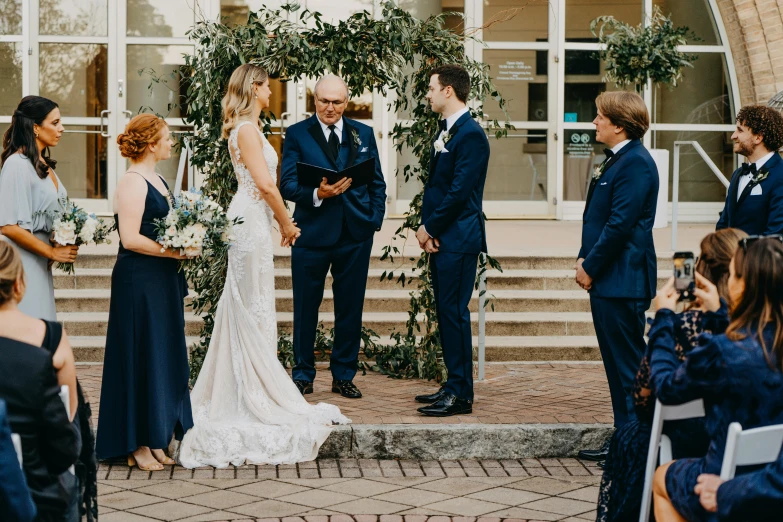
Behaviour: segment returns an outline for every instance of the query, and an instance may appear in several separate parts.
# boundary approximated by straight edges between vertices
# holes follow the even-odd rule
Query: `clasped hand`
[[[301,230],[296,225],[292,218],[288,218],[283,224],[278,219],[278,224],[280,225],[281,241],[280,245],[284,247],[293,246],[296,240],[301,234]]]
[[[575,267],[576,272],[575,276],[575,280],[578,285],[583,289],[587,291],[591,289],[593,280],[589,274],[584,270],[583,265],[584,258],[579,258]]]
[[[419,244],[422,249],[426,252],[431,254],[434,253],[438,253],[440,244],[439,239],[430,237],[423,225],[419,227],[416,233],[416,237]]]
[[[693,293],[695,297],[695,307],[701,310],[715,312],[719,310],[721,305],[717,288],[714,284],[697,272],[695,274],[695,287]],[[675,287],[675,278],[671,277],[663,287],[658,291],[654,300],[654,307],[656,311],[663,309],[676,310],[677,302],[679,301],[680,293]]]

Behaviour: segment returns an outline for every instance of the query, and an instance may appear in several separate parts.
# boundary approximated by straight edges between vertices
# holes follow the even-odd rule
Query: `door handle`
[[[280,136],[284,139],[285,137],[286,123],[287,119],[292,115],[288,112],[283,112],[280,116]]]
[[[134,116],[133,115],[132,111],[128,110],[124,110],[123,109],[122,114],[127,115],[128,119],[130,119]]]
[[[108,131],[108,127],[105,121],[106,116],[111,113],[109,110],[102,110],[100,113],[100,121],[101,133],[100,131],[101,136],[107,138],[112,137]]]

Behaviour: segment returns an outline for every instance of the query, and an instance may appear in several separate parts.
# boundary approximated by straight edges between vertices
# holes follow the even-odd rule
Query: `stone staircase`
[[[486,310],[486,361],[598,361],[600,357],[591,317],[588,296],[573,281],[573,257],[499,257],[504,272],[488,271],[488,294],[494,296],[494,311]],[[110,298],[111,272],[115,259],[114,255],[85,253],[79,256],[74,276],[55,272],[54,282],[58,319],[64,323],[79,362],[102,362]],[[393,266],[375,256],[371,261],[364,312],[364,325],[386,338],[395,330],[404,331],[408,308],[410,288],[402,288],[396,281],[380,280],[381,274]],[[290,257],[280,256],[275,258],[278,323],[281,331],[290,331],[293,324]],[[333,302],[329,277],[320,316],[327,328],[333,326]],[[196,340],[201,327],[201,318],[186,310],[186,334],[189,344]],[[658,283],[662,284],[671,274],[671,259],[661,257],[659,261]],[[471,305],[474,334],[478,331],[478,293],[475,291]]]

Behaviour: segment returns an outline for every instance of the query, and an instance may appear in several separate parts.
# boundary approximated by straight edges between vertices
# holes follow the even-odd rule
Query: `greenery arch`
[[[443,27],[446,16],[463,16],[459,13],[446,13],[423,20],[415,18],[392,2],[382,4],[381,16],[376,18],[364,11],[334,25],[322,21],[320,13],[303,10],[293,3],[276,10],[263,9],[250,15],[247,25],[229,26],[213,21],[198,21],[189,35],[196,45],[194,54],[187,56],[182,72],[186,89],[187,114],[185,121],[198,129],[192,140],[192,163],[205,174],[204,189],[226,208],[237,187],[225,141],[220,136],[222,120],[220,104],[231,72],[242,63],[255,63],[265,68],[272,77],[287,81],[329,73],[338,74],[346,80],[353,96],[373,89],[392,96],[391,110],[408,112],[410,126],[398,122],[391,133],[398,151],[408,147],[418,159],[418,164],[407,166],[396,174],[418,181],[423,186],[427,182],[430,146],[436,134],[438,116],[431,111],[425,101],[430,69],[440,64],[459,63],[466,67],[472,78],[471,98],[478,103],[471,109],[474,117],[484,119],[483,103],[489,97],[494,98],[506,116],[505,121],[487,120],[488,129],[498,138],[505,136],[510,126],[504,100],[493,86],[487,66],[466,56],[464,50],[465,39],[477,40],[469,33],[462,35]],[[410,275],[398,270],[385,272],[382,277],[404,285],[412,281],[418,283],[411,295],[407,330],[393,335],[394,346],[376,345],[373,331],[364,331],[365,355],[376,363],[370,368],[395,377],[415,377],[440,380],[445,377],[426,254],[422,253]],[[197,293],[192,308],[205,319],[200,343],[193,352],[191,376],[196,377],[211,337],[214,310],[222,292],[226,270],[227,252],[221,252],[214,258],[187,266],[188,277]],[[407,234],[419,227],[422,193],[413,199],[402,225],[382,256],[393,263],[403,255],[399,244],[404,244]],[[501,268],[495,260],[487,256],[481,260],[479,275],[489,267]],[[285,360],[291,345],[281,337],[281,360]],[[323,346],[329,346],[329,334],[321,331],[319,337]],[[265,114],[265,133],[270,131],[270,114]]]

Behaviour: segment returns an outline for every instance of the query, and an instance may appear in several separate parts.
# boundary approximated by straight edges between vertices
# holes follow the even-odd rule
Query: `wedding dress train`
[[[272,227],[273,212],[263,199],[239,153],[237,138],[239,127],[252,122],[243,122],[231,131],[228,142],[239,188],[228,209],[229,218],[240,216],[245,220],[235,228],[236,241],[229,250],[227,278],[216,312],[211,342],[191,398],[195,426],[187,432],[180,448],[179,459],[184,467],[241,465],[245,463],[291,464],[315,459],[319,449],[330,433],[332,425],[349,423],[336,406],[322,403],[311,405],[305,400],[277,358],[277,326],[276,322]],[[277,152],[262,135],[264,157],[271,175],[276,178]]]

